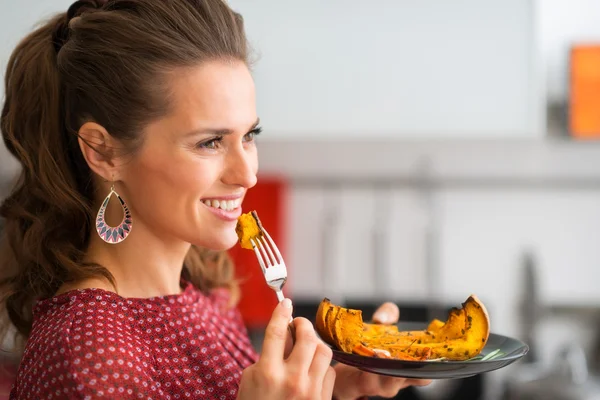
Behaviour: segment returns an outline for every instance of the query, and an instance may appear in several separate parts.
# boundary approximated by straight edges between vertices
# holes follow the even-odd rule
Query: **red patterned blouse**
[[[33,330],[27,343],[10,399],[94,399],[99,397],[126,399],[174,399],[197,398],[232,399],[236,397],[242,370],[257,361],[257,355],[252,346],[238,310],[227,308],[228,296],[226,291],[216,290],[207,296],[190,283],[185,282],[182,294],[144,299],[123,298],[114,293],[99,289],[83,289],[71,291],[37,303],[34,308]]]

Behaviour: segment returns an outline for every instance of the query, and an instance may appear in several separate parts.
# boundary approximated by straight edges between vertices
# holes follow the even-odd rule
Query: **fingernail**
[[[292,307],[292,302],[289,298],[285,298],[282,302],[283,306],[286,308],[291,309]]]
[[[379,322],[380,323],[384,324],[389,322],[390,318],[388,314],[384,312],[380,312],[376,314],[375,314],[373,319]]]

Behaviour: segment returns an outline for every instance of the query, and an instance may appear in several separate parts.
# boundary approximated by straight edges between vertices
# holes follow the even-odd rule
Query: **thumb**
[[[290,318],[292,314],[292,304],[291,300],[286,298],[279,303],[273,312],[271,319],[266,328],[261,357],[266,360],[279,360],[283,359],[286,341],[288,336],[288,326]]]
[[[400,315],[399,309],[395,304],[390,302],[386,302],[379,307],[373,315],[373,322],[383,324],[394,324],[398,322],[399,318],[399,313]]]

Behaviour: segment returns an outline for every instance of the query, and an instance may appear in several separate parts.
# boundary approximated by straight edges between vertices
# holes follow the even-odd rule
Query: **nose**
[[[240,145],[240,146],[230,150],[227,155],[225,162],[226,162],[222,179],[223,183],[230,185],[240,186],[248,189],[253,187],[257,182],[258,159],[256,149],[255,147],[251,148],[246,148]]]

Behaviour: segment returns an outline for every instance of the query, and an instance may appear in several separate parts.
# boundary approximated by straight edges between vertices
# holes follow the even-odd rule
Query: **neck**
[[[189,243],[178,241],[166,242],[164,238],[158,237],[138,219],[134,223],[133,231],[123,242],[116,244],[107,244],[93,230],[85,261],[97,263],[106,268],[114,277],[116,284],[116,292],[123,297],[132,297],[143,298],[176,294],[181,292],[180,280],[185,257],[190,247]]]

